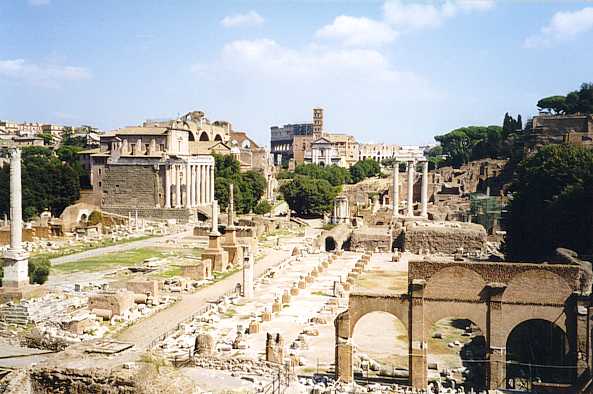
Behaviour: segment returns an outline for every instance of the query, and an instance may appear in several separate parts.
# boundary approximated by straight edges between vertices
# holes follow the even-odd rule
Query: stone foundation
[[[464,252],[481,252],[485,248],[487,237],[485,229],[481,225],[469,223],[453,222],[448,222],[444,223],[410,223],[406,225],[403,237],[403,250],[415,253],[435,253],[454,254],[458,249],[463,248]]]

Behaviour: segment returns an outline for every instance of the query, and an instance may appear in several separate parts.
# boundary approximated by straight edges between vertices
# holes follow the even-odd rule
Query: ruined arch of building
[[[471,263],[411,261],[409,265],[408,292],[403,294],[369,294],[354,292],[350,294],[348,309],[336,318],[336,377],[348,382],[352,381],[352,345],[350,339],[354,327],[360,317],[373,311],[382,311],[394,314],[408,327],[409,353],[409,384],[417,389],[426,388],[428,380],[427,365],[427,346],[431,326],[443,318],[452,317],[471,320],[485,336],[487,347],[487,389],[507,388],[506,370],[507,366],[506,349],[508,337],[516,326],[527,320],[539,319],[551,322],[567,335],[568,344],[575,348],[568,351],[573,378],[586,372],[590,361],[580,361],[588,354],[589,332],[583,328],[584,321],[577,316],[578,301],[588,309],[589,301],[574,297],[577,288],[578,268],[573,266],[531,266],[510,263],[502,270],[500,264],[488,263]],[[558,292],[548,299],[540,297],[542,286],[556,286]]]
[[[215,138],[214,136],[214,141],[223,141],[223,139],[221,135],[220,134],[216,134]]]
[[[513,327],[506,340],[506,386],[510,389],[534,389],[536,385],[549,384],[570,384],[574,379],[574,369],[570,365],[570,354],[573,350],[565,330],[552,321],[537,318],[524,320]]]
[[[327,236],[325,239],[324,243],[325,247],[325,251],[329,251],[328,252],[338,249],[337,244],[335,240],[332,236]]]
[[[208,133],[205,131],[204,131],[200,134],[199,141],[210,141],[210,139]]]

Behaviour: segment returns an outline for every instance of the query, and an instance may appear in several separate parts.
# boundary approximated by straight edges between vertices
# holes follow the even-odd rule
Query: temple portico
[[[164,164],[165,194],[164,208],[194,208],[211,205],[214,198],[214,160],[212,156],[193,156],[189,158],[184,158],[170,159]]]

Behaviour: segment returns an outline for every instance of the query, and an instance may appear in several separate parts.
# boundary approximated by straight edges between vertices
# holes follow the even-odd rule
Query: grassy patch
[[[323,291],[315,291],[311,293],[312,295],[321,296],[330,296],[330,295]]]
[[[159,249],[151,248],[140,248],[132,250],[106,254],[99,256],[53,266],[52,270],[62,273],[83,272],[96,272],[121,267],[132,266],[140,264],[146,259],[153,257],[163,257],[163,253]]]
[[[49,252],[35,252],[31,253],[31,257],[36,257],[50,259],[61,257],[77,253],[109,246],[124,244],[131,242],[139,241],[154,237],[152,236],[146,235],[148,236],[143,236],[115,241],[109,239],[105,239],[95,242],[91,244],[85,244],[81,243],[77,245],[73,246],[67,246],[61,249],[55,251]]]
[[[228,309],[224,314],[224,315],[226,318],[230,318],[234,317],[237,313],[237,311],[236,310],[231,308],[232,309]]]
[[[214,272],[213,276],[215,281],[223,280],[224,279],[239,271],[241,268],[239,267],[237,267],[225,272]]]
[[[178,276],[181,276],[182,272],[183,272],[181,267],[179,266],[171,266],[166,269],[166,270],[161,272],[154,275],[153,274],[154,277],[163,278],[170,278]]]

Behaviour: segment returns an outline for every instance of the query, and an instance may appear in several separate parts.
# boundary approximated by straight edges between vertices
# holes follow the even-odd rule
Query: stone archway
[[[329,236],[325,238],[325,251],[329,251],[327,252],[333,251],[337,249],[337,245],[335,240],[333,237]]]
[[[507,364],[506,373],[507,387],[512,389],[527,390],[534,390],[534,382],[541,382],[545,384],[562,384],[571,383],[573,370],[570,366],[569,356],[570,352],[568,339],[566,334],[562,328],[550,321],[542,319],[529,319],[521,322],[514,327],[507,338],[506,345],[506,358]]]
[[[223,141],[223,140],[220,134],[217,134],[214,139],[214,141]]]
[[[207,132],[205,131],[204,131],[200,134],[199,141],[208,141],[210,140]]]

